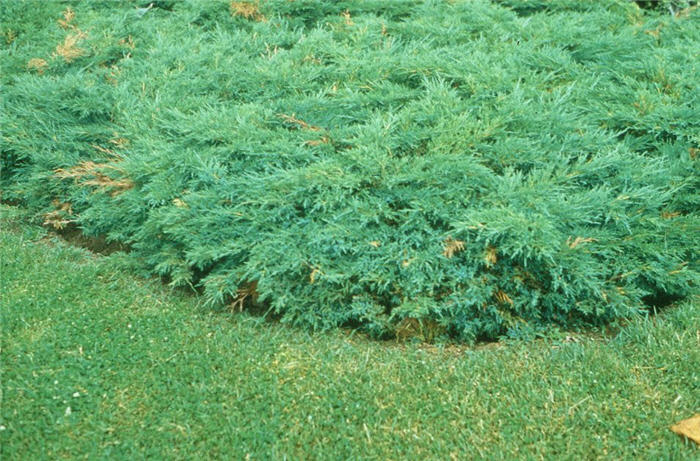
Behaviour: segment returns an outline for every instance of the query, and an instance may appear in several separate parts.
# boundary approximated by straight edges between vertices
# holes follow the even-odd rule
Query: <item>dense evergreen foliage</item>
[[[20,2],[2,2],[2,199],[22,202],[49,226],[78,226],[84,232],[128,244],[140,265],[176,284],[197,287],[209,303],[243,307],[255,303],[281,315],[284,320],[314,328],[353,325],[375,334],[449,334],[464,340],[524,335],[553,324],[570,327],[605,322],[641,311],[645,301],[686,297],[698,288],[698,155],[700,147],[700,11],[688,2],[673,2],[672,9],[645,9],[627,0],[541,0],[361,1],[261,0],[257,2],[205,2],[191,1],[42,3],[39,9]]]

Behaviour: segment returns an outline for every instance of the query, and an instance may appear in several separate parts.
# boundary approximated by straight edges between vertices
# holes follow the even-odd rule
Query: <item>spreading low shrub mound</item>
[[[19,1],[2,3],[2,199],[22,202],[49,226],[78,226],[83,232],[128,245],[140,264],[174,284],[196,287],[209,303],[243,308],[256,303],[296,324],[317,328],[351,325],[378,335],[449,334],[464,340],[524,335],[554,325],[569,327],[598,324],[639,312],[654,300],[685,298],[698,288],[698,156],[700,152],[700,12],[695,7],[644,10],[630,1],[357,1],[261,0],[257,2],[62,2],[31,9]]]

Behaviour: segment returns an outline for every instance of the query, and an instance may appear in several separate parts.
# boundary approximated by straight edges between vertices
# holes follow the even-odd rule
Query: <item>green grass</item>
[[[128,259],[121,254],[98,257],[21,222],[23,211],[3,206],[0,223],[2,334],[2,456],[3,460],[40,458],[191,459],[220,457],[262,459],[362,458],[367,459],[569,458],[690,459],[698,456],[697,448],[670,432],[669,425],[700,411],[700,317],[697,303],[683,303],[655,317],[631,322],[612,339],[580,335],[567,342],[560,338],[473,347],[440,347],[376,342],[342,330],[313,334],[251,316],[194,308],[197,299],[165,289],[160,283],[130,276]]]

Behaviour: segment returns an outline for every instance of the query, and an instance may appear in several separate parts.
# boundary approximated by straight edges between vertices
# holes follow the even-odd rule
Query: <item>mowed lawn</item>
[[[372,341],[350,331],[313,334],[244,313],[213,312],[197,305],[197,297],[170,292],[159,282],[136,278],[125,255],[98,256],[67,244],[36,227],[22,224],[22,211],[3,206],[0,237],[2,332],[2,459],[110,458],[115,459],[189,459],[212,458],[255,459],[583,459],[606,458],[643,459],[697,459],[700,453],[694,444],[670,432],[669,426],[700,411],[700,309],[697,300],[666,309],[657,316],[631,322],[614,335],[562,334],[531,342],[485,344],[474,347],[438,346]]]

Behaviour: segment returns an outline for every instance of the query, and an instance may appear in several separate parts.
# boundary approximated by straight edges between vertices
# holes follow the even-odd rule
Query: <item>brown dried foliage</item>
[[[242,311],[246,303],[249,302],[256,303],[259,295],[257,291],[257,281],[250,282],[244,283],[242,287],[237,290],[237,295],[231,304],[231,307],[235,310]]]
[[[316,280],[318,276],[318,275],[322,274],[321,270],[318,268],[313,268],[310,274],[309,281],[310,279],[310,284],[313,284]]]
[[[134,185],[132,181],[126,177],[118,178],[113,178],[104,172],[106,170],[114,171],[124,175],[124,171],[117,166],[107,163],[96,163],[92,161],[84,161],[71,168],[55,170],[55,176],[62,179],[72,179],[78,184],[85,186],[94,186],[101,190],[111,190],[111,195],[114,196],[126,190],[131,189]]]
[[[135,44],[131,35],[127,35],[129,36],[125,39],[120,39],[118,43],[123,46],[127,47],[133,50],[135,48]]]
[[[282,114],[277,115],[285,122],[296,126],[303,130],[318,131],[323,130],[320,127],[311,125],[302,120],[295,117],[295,114],[290,115]]]
[[[351,14],[350,14],[349,10],[345,10],[345,11],[341,13],[341,17],[342,17],[346,26],[352,26],[355,24],[354,23],[351,18]]]
[[[60,56],[68,63],[72,62],[75,59],[86,54],[86,51],[78,46],[78,43],[86,37],[86,33],[76,29],[76,32],[69,34],[65,37],[64,42],[56,46],[56,54]]]
[[[684,19],[689,17],[693,12],[699,8],[700,8],[700,5],[694,5],[689,7],[688,7],[676,12],[675,16],[678,18]]]
[[[86,51],[78,46],[79,42],[86,38],[87,33],[81,30],[73,24],[75,18],[75,14],[72,9],[69,7],[63,11],[63,19],[58,20],[59,25],[64,29],[73,31],[67,35],[62,43],[56,46],[55,54],[62,57],[67,63],[71,62],[75,59],[86,54]]]
[[[664,219],[672,219],[677,217],[680,216],[680,213],[676,211],[672,212],[665,211],[661,213],[661,217]]]
[[[330,139],[326,136],[324,136],[319,139],[315,140],[309,140],[304,142],[305,145],[312,146],[314,147],[322,144],[326,144],[330,142]]]
[[[592,238],[587,238],[577,237],[573,240],[572,241],[570,236],[566,242],[569,248],[573,249],[582,244],[598,241],[596,239]]]
[[[174,205],[179,208],[189,208],[189,205],[181,199],[179,198],[174,198],[172,201],[173,205]]]
[[[62,12],[63,16],[63,19],[58,19],[58,24],[64,29],[72,28],[74,27],[71,23],[75,17],[75,14],[73,10],[69,7],[68,7]]]
[[[465,242],[460,240],[456,240],[449,236],[444,242],[444,250],[442,254],[449,259],[453,257],[457,253],[463,250],[465,246]]]
[[[502,290],[498,290],[494,295],[495,299],[501,304],[508,304],[512,306],[515,302]]]
[[[39,74],[43,74],[48,65],[47,61],[43,59],[39,58],[33,58],[28,61],[27,65],[27,69],[35,71]]]
[[[484,259],[488,267],[493,266],[491,265],[497,264],[496,263],[498,259],[497,255],[497,251],[496,247],[488,246],[485,253]]]
[[[657,39],[661,38],[660,37],[661,31],[664,26],[664,23],[660,23],[655,29],[651,30],[645,30],[644,33],[652,36]]]
[[[115,137],[116,135],[117,137],[114,138],[109,140],[109,143],[113,144],[116,148],[123,148],[129,145],[129,140],[120,136],[119,138],[117,134],[118,133],[114,133]]]
[[[71,203],[66,202],[62,203],[55,199],[52,203],[56,209],[56,210],[49,212],[44,215],[44,225],[53,227],[54,229],[61,230],[65,228],[65,226],[72,222],[72,220],[66,217],[73,215]]]
[[[445,328],[434,320],[426,319],[421,320],[414,318],[408,317],[399,322],[394,331],[397,342],[401,342],[411,338],[417,338],[422,341],[430,343],[441,334],[445,331]]]
[[[4,32],[5,42],[8,45],[12,44],[17,37],[17,32],[11,29]]]
[[[267,21],[266,20],[265,16],[260,12],[257,4],[256,3],[236,1],[232,1],[230,4],[230,11],[233,16],[243,17],[245,19],[261,22]]]

